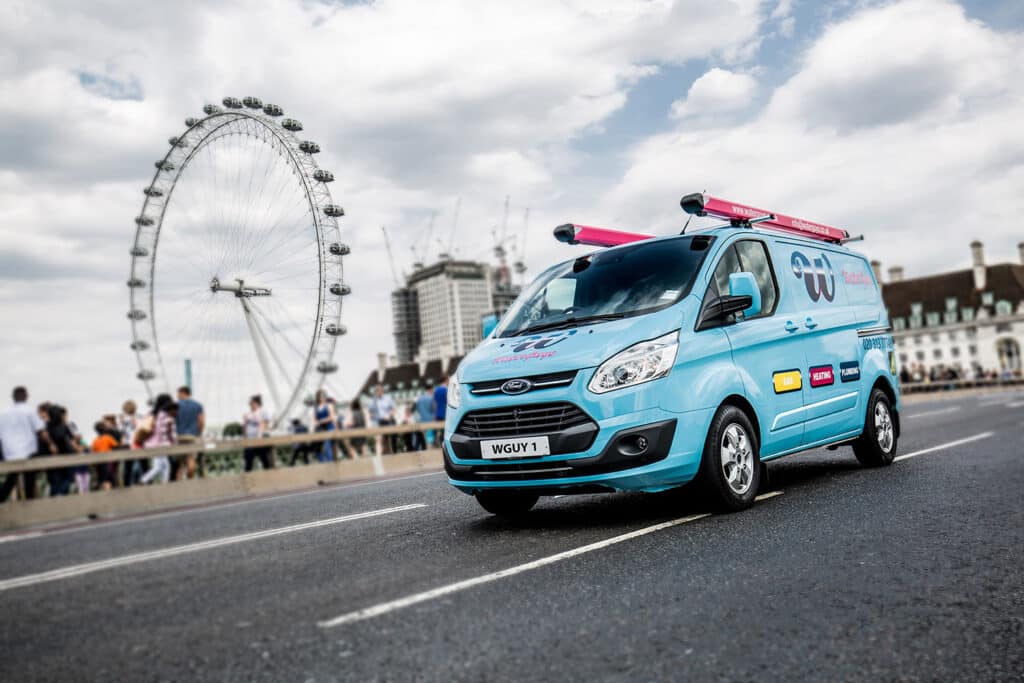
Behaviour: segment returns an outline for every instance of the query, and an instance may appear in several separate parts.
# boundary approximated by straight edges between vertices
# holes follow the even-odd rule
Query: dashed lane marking
[[[989,438],[993,436],[993,432],[985,432],[962,439],[938,445],[913,452],[895,457],[893,463],[922,455],[952,448],[981,440]]]
[[[205,550],[251,541],[332,525],[426,507],[426,504],[412,504],[382,509],[282,527],[278,528],[232,536],[145,552],[99,561],[71,566],[60,569],[3,580],[0,580],[0,592],[7,590],[75,577],[98,571]]]
[[[946,408],[906,415],[905,418],[910,419],[946,414],[960,410],[960,406],[952,406]]]
[[[502,570],[453,583],[426,591],[344,614],[337,617],[317,622],[321,628],[331,628],[380,616],[484,584],[492,582],[618,544],[659,531],[709,517],[709,512],[684,517],[653,525],[607,539],[562,552]],[[781,495],[783,491],[773,491],[757,497],[758,501]]]

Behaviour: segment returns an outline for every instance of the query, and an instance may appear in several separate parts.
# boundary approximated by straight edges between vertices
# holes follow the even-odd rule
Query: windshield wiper
[[[561,320],[529,326],[516,331],[508,335],[510,337],[520,336],[545,331],[567,328],[589,323],[623,318],[627,314],[621,313],[608,313],[577,317],[569,317]]]

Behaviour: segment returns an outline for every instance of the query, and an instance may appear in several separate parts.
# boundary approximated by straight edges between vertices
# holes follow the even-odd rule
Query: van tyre
[[[759,489],[763,470],[760,463],[758,435],[746,413],[735,406],[725,405],[720,408],[711,423],[705,445],[697,478],[699,489],[716,511],[728,512],[741,510],[752,506]]]
[[[878,467],[890,465],[896,455],[898,444],[898,438],[893,408],[890,399],[882,390],[876,388],[870,393],[863,432],[853,445],[853,450],[859,462],[866,467]]]
[[[539,496],[524,491],[504,490],[479,491],[475,497],[483,509],[492,514],[499,516],[512,518],[524,515],[538,502]]]

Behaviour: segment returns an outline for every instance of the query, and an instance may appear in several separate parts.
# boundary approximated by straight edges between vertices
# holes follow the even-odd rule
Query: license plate
[[[549,440],[547,436],[533,437],[480,441],[481,458],[490,459],[536,457],[550,454]]]

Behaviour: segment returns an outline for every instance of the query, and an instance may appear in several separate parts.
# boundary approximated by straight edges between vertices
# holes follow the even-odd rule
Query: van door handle
[[[811,317],[807,317],[805,321],[805,324],[808,329],[813,329],[817,327],[818,325]]]
[[[786,331],[791,333],[796,332],[800,327],[791,321],[787,321],[785,325]]]

